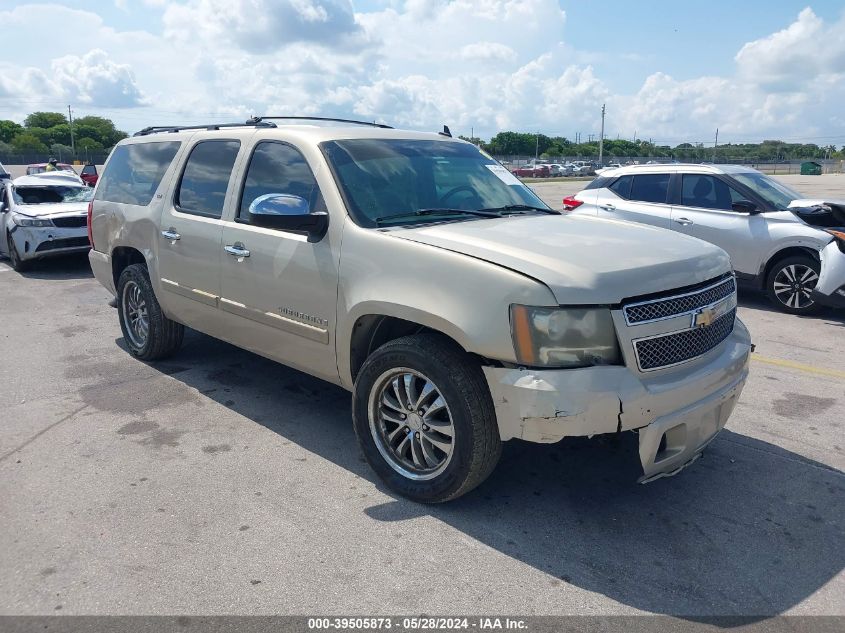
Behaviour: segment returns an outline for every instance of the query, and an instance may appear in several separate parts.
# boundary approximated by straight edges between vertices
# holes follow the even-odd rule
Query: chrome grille
[[[679,364],[693,359],[704,354],[715,347],[729,336],[733,330],[736,314],[736,307],[714,321],[710,326],[686,330],[639,340],[634,342],[638,365],[643,372]]]
[[[623,308],[626,321],[629,325],[646,323],[693,312],[698,309],[712,304],[729,296],[736,291],[736,283],[732,276],[705,288],[685,294],[651,300],[628,305]]]

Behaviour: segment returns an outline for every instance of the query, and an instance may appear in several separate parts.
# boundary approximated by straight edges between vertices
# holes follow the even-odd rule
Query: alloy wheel
[[[438,387],[424,374],[410,368],[396,368],[383,373],[375,382],[370,394],[368,407],[370,430],[376,446],[382,456],[392,468],[407,478],[415,480],[427,480],[436,477],[445,470],[452,458],[454,451],[455,428],[447,402]]]
[[[127,333],[133,345],[140,350],[146,343],[149,332],[149,318],[147,305],[140,287],[135,281],[129,281],[123,286],[122,301],[123,315]]]
[[[818,283],[819,275],[810,266],[796,263],[783,267],[777,274],[773,282],[774,293],[778,300],[788,307],[795,309],[805,309],[814,304],[810,294]]]

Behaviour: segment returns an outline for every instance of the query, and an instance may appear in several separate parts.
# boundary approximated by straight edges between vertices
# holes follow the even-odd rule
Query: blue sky
[[[454,129],[487,137],[504,128],[568,135],[597,133],[601,103],[608,103],[608,135],[649,137],[670,143],[710,139],[717,126],[724,141],[775,137],[845,143],[845,9],[841,1],[648,2],[515,0],[54,0],[51,5],[25,0],[4,0],[0,13],[5,39],[0,58],[0,118],[20,118],[33,109],[57,109],[70,102],[78,113],[104,114],[131,131],[150,123],[202,121],[270,111],[374,118],[412,128],[429,129],[448,123]]]

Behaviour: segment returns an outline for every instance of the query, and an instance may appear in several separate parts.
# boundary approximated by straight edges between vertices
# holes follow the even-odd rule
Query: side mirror
[[[249,208],[249,215],[250,223],[257,226],[295,232],[307,233],[309,242],[319,241],[325,234],[328,228],[328,215],[325,211],[311,212],[309,202],[300,196],[288,194],[267,194],[254,199]]]
[[[759,213],[758,208],[756,204],[750,201],[746,200],[741,200],[732,203],[731,207],[733,211],[744,213],[753,214]]]

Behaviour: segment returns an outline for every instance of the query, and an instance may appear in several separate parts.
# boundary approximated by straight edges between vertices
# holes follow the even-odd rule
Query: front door
[[[672,208],[672,228],[677,231],[712,243],[724,249],[730,256],[734,270],[740,273],[755,275],[759,274],[762,261],[758,253],[770,252],[765,242],[771,241],[765,216],[733,211],[732,203],[748,199],[717,176],[709,174],[682,174],[680,203]]]
[[[166,202],[159,226],[159,267],[162,304],[186,324],[210,334],[218,335],[217,327],[221,319],[218,307],[220,292],[220,267],[223,223],[221,219],[234,165],[241,143],[236,140],[204,140],[195,144],[191,150],[172,200]]]
[[[222,236],[221,289],[220,309],[228,316],[229,340],[242,347],[329,380],[336,382],[338,373],[333,339],[337,300],[339,248],[332,249],[332,231],[317,243],[308,242],[307,235],[250,225],[249,206],[259,197],[270,194],[290,194],[302,197],[309,202],[312,211],[325,210],[325,204],[312,170],[302,153],[292,145],[277,141],[262,141],[256,145],[248,165],[234,221],[225,223]]]

